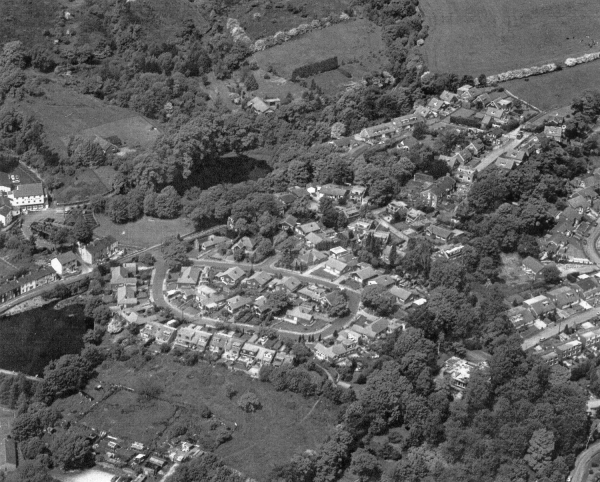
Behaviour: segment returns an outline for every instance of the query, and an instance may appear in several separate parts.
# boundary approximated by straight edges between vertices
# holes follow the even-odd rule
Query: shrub
[[[259,410],[262,406],[260,401],[255,393],[248,391],[242,395],[239,399],[237,403],[240,408],[244,411],[250,413]]]

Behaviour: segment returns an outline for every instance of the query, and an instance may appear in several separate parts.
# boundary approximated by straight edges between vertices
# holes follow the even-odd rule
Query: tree
[[[540,274],[546,284],[557,284],[561,281],[560,274],[560,270],[553,264],[545,266],[541,271]]]
[[[125,223],[129,220],[128,213],[128,202],[126,197],[122,195],[118,195],[113,197],[107,202],[105,210],[106,213],[111,220],[112,221],[117,224],[121,224]]]
[[[429,279],[433,287],[444,286],[442,287],[453,288],[462,291],[465,286],[465,269],[460,263],[452,260],[439,259],[433,262],[429,274]]]
[[[364,449],[359,449],[352,454],[350,469],[355,475],[359,476],[360,481],[363,482],[378,480],[381,473],[381,467],[376,457]]]
[[[329,316],[338,318],[343,317],[349,314],[350,312],[347,295],[341,290],[333,290],[329,298],[329,307],[327,311]]]
[[[179,216],[181,209],[181,198],[173,186],[167,186],[157,195],[155,203],[156,214],[159,218],[172,219]]]
[[[143,400],[147,401],[155,398],[159,396],[162,392],[163,388],[159,382],[150,378],[146,377],[139,380],[137,390],[138,396]]]
[[[79,433],[67,432],[67,434],[60,437],[54,437],[51,444],[50,448],[54,462],[64,470],[69,470],[86,468],[92,466],[94,463],[93,451],[90,442],[85,435]]]
[[[392,313],[395,307],[395,299],[393,295],[387,291],[385,287],[378,285],[369,285],[362,291],[361,300],[364,306],[373,309],[380,316],[386,316]]]
[[[248,391],[241,395],[238,400],[237,404],[243,411],[248,412],[255,412],[261,408],[261,404],[259,399],[257,395],[253,392]]]
[[[254,257],[254,262],[260,262],[267,258],[273,254],[274,254],[274,250],[272,242],[266,238],[262,238],[257,245]]]
[[[259,87],[258,82],[257,82],[255,77],[251,72],[247,72],[245,77],[244,80],[244,84],[247,90],[250,91],[254,91],[258,89]]]
[[[524,459],[533,470],[537,473],[541,472],[551,461],[555,445],[555,438],[553,432],[546,429],[542,428],[533,432],[533,434],[529,442],[529,447]]]
[[[84,244],[89,243],[93,238],[93,231],[90,225],[86,220],[84,216],[79,216],[74,224],[72,232],[76,240]]]

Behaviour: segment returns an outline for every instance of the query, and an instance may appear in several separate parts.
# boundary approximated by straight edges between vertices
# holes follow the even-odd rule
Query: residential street
[[[575,463],[575,467],[571,474],[571,482],[583,482],[586,480],[591,464],[592,459],[595,455],[600,453],[600,442],[596,442],[578,456]]]
[[[479,172],[483,171],[487,167],[498,159],[501,155],[510,150],[515,149],[518,145],[526,140],[526,136],[521,139],[516,138],[512,140],[505,145],[491,152],[485,157],[482,159],[481,163],[474,168]],[[509,137],[510,135],[513,133],[509,133]]]

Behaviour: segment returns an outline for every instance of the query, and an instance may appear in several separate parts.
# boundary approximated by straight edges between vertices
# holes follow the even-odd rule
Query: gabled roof
[[[306,237],[305,239],[310,243],[314,244],[312,245],[317,245],[323,242],[323,238],[322,238],[313,232],[310,232]]]
[[[31,183],[29,184],[20,184],[16,186],[15,190],[12,192],[15,198],[25,197],[40,196],[44,196],[44,191],[42,183]]]
[[[281,285],[285,287],[288,290],[292,292],[296,291],[302,284],[298,279],[293,276],[288,276],[281,279]]]
[[[236,266],[233,266],[228,269],[224,272],[218,273],[217,276],[220,277],[226,276],[230,278],[235,281],[236,281],[246,276],[246,272],[240,268]]]
[[[392,295],[399,299],[400,301],[405,302],[410,299],[411,296],[415,296],[411,292],[401,287],[395,286],[388,291],[392,294]]]
[[[530,256],[529,256],[524,259],[523,259],[522,263],[524,266],[532,271],[536,274],[542,270],[544,266],[540,261]]]
[[[247,283],[252,280],[257,282],[259,286],[261,286],[265,285],[270,282],[273,278],[273,275],[270,273],[262,271],[261,271],[254,273],[251,277],[247,278],[245,282]]]
[[[73,261],[78,261],[79,258],[72,252],[66,252],[56,256],[56,259],[63,265],[69,263]]]
[[[320,231],[320,227],[318,223],[314,222],[310,222],[299,226],[299,230],[305,235],[306,235],[310,233]]]
[[[379,275],[379,274],[380,273],[370,266],[365,268],[364,268],[356,272],[354,275],[363,281],[365,281],[374,278]]]
[[[342,271],[347,268],[347,264],[341,261],[334,258],[329,258],[326,263],[326,267],[330,268],[337,271]]]

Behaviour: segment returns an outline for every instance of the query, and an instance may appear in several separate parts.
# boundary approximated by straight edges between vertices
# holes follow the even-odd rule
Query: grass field
[[[424,46],[428,68],[433,71],[477,75],[483,73],[487,75],[557,60],[563,60],[567,57],[599,50],[600,45],[596,44],[590,48],[588,43],[600,40],[600,10],[596,0],[426,0],[419,2],[430,30]]]
[[[106,194],[110,189],[102,181],[94,171],[90,169],[84,169],[77,172],[73,175],[64,179],[64,185],[53,193],[53,198],[55,202],[64,203],[68,203],[80,201],[86,201],[91,195],[98,194]]]
[[[598,81],[600,77],[600,61],[596,61],[540,76],[530,77],[528,81],[522,79],[505,82],[500,85],[512,93],[539,108],[546,110],[571,104],[573,99],[587,89],[598,89],[600,85]]]
[[[274,464],[285,462],[294,454],[316,446],[324,440],[336,419],[336,409],[325,400],[305,399],[298,395],[275,391],[272,386],[252,379],[246,375],[230,372],[222,367],[213,367],[203,362],[194,367],[186,367],[175,363],[170,355],[160,355],[137,369],[133,368],[134,362],[115,363],[99,368],[99,379],[135,387],[141,376],[150,376],[164,388],[164,393],[161,397],[175,402],[197,406],[201,403],[206,404],[216,417],[231,427],[238,423],[232,440],[219,447],[216,452],[229,465],[259,480],[265,480],[265,476]],[[248,390],[255,391],[262,404],[262,409],[252,414],[243,413],[236,405],[237,398]],[[239,393],[231,400],[225,396],[224,383],[231,383]],[[125,421],[123,427],[133,425],[133,421]],[[130,403],[124,399],[124,410]],[[120,430],[115,424],[115,431]],[[112,410],[118,412],[118,407]]]
[[[162,220],[153,218],[145,217],[135,222],[122,225],[117,225],[111,222],[106,216],[99,215],[95,217],[99,221],[99,226],[94,230],[94,234],[101,237],[111,235],[123,245],[140,247],[140,248],[152,246],[160,243],[165,239],[178,234],[183,235],[192,232],[194,228],[190,221],[186,219]]]
[[[336,24],[326,28],[314,31],[272,48],[254,54],[252,58],[261,68],[266,70],[271,65],[279,76],[289,79],[293,70],[303,65],[334,56],[337,56],[340,64],[352,61],[364,68],[366,72],[380,67],[387,61],[380,28],[368,20],[361,19],[348,23]]]
[[[98,135],[103,136],[116,135],[130,147],[140,145],[145,146],[152,142],[160,133],[150,122],[130,110],[108,105],[91,96],[86,96],[62,86],[58,82],[53,81],[43,85],[44,96],[34,98],[30,97],[26,102],[19,103],[17,107],[21,108],[33,114],[44,126],[48,141],[57,151],[65,152],[69,136],[76,135]]]
[[[10,410],[6,408],[0,407],[0,468],[6,463],[6,454],[4,444],[5,438],[10,434],[11,428],[12,423],[14,419],[14,411]]]
[[[33,1],[15,0],[0,0],[0,44],[14,40],[21,40],[25,45],[30,46],[41,44],[51,47],[52,43],[52,39],[43,36],[43,31],[53,27],[60,9],[61,2],[58,0],[37,0]]]
[[[349,0],[314,0],[298,3],[289,3],[293,8],[286,8],[285,2],[277,2],[274,8],[265,8],[268,2],[252,2],[240,1],[237,6],[232,9],[230,16],[239,20],[249,37],[254,40],[272,35],[281,30],[288,30],[304,23],[308,23],[314,18],[320,18],[333,14],[340,14],[353,3]],[[261,17],[254,17],[258,13]]]

